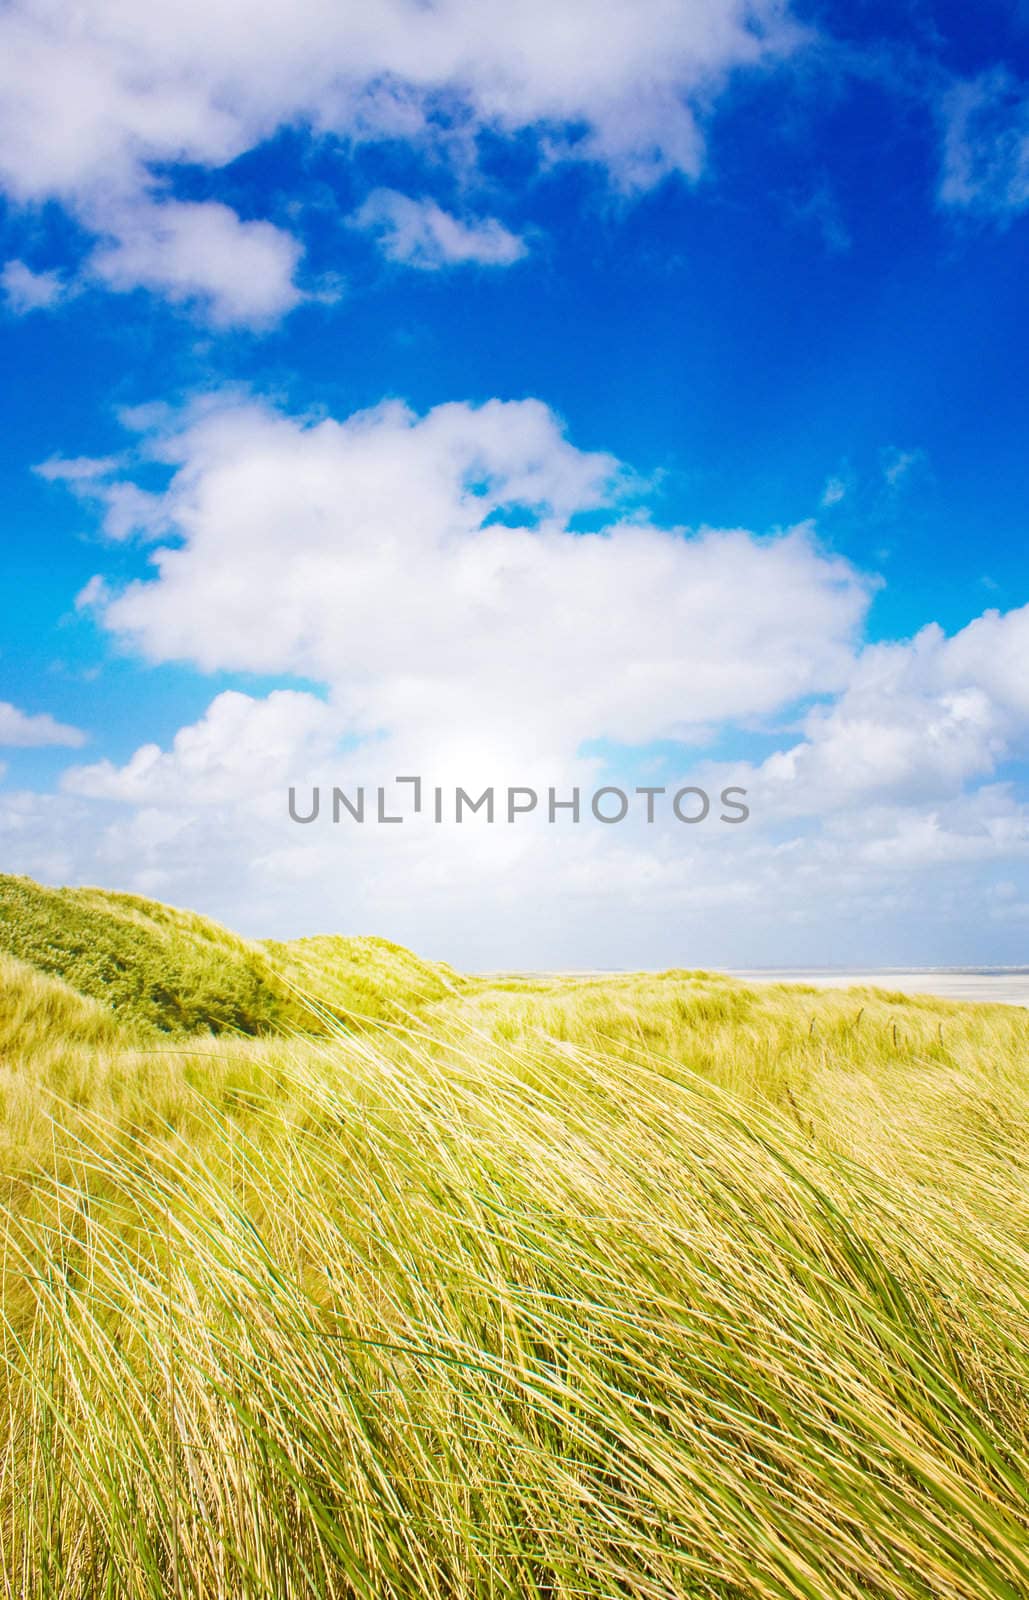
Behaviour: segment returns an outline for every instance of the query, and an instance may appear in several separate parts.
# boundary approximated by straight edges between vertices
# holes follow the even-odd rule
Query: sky
[[[465,968],[1029,964],[1029,475],[1024,374],[1029,347],[1029,5],[709,0],[212,0],[146,8],[127,0],[11,0],[0,13],[0,552],[0,867],[51,883],[101,884],[196,908],[252,936],[375,932]],[[494,791],[497,813],[453,814],[456,787]],[[712,801],[701,822],[681,822],[672,800],[687,785]],[[368,795],[366,821],[332,816],[332,788]],[[599,821],[590,800],[603,787],[627,794],[624,820]],[[536,809],[506,820],[509,788],[534,790]],[[722,821],[724,788],[745,791],[746,819]]]

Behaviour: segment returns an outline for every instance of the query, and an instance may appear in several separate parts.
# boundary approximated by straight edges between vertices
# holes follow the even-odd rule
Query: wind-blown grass
[[[317,1023],[298,991],[317,992],[324,1014],[338,1018],[355,1012],[373,1022],[455,991],[462,981],[446,967],[425,961],[385,939],[328,937],[264,943],[243,939],[208,918],[138,896],[93,889],[50,889],[25,878],[0,874],[0,949],[100,1004],[131,1030],[185,1035],[200,1032],[258,1035],[311,1030]]]
[[[138,897],[86,889],[48,889],[22,877],[0,876],[0,948],[116,1012],[120,1020],[135,1028],[182,1034],[204,1030],[256,1034],[303,1025],[304,1013],[275,974],[259,946],[242,939],[205,918]]]
[[[3,1376],[0,1382],[0,1595],[25,1597],[425,1597],[787,1597],[810,1600],[1009,1600],[1029,1595],[1029,1210],[1026,1198],[1027,1021],[1019,1012],[770,990],[754,994],[723,980],[671,975],[598,984],[514,983],[467,987],[400,1024],[303,1041],[212,1040],[158,1056],[82,1044],[82,1058],[106,1061],[94,1085],[73,1074],[74,1094],[15,1068],[24,1126],[46,1129],[11,1166],[3,1208]]]
[[[283,942],[265,941],[262,947],[269,957],[280,980],[289,985],[292,993],[317,997],[320,1016],[346,1020],[351,1027],[374,1026],[386,1020],[398,1021],[431,1003],[474,986],[445,964],[423,960],[402,946],[382,938],[325,935]],[[306,1027],[312,1027],[312,1016],[308,1013]]]

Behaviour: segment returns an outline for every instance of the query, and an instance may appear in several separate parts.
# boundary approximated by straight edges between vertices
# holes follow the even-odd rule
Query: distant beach
[[[1008,1004],[1029,1007],[1029,967],[979,967],[975,968],[853,969],[844,971],[831,969],[726,969],[730,975],[750,982],[797,983],[823,988],[844,988],[856,986],[872,986],[911,995],[926,994],[950,1000]]]

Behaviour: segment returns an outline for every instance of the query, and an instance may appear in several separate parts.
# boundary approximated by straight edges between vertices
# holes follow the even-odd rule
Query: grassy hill
[[[264,944],[240,938],[212,920],[138,896],[91,889],[49,889],[24,878],[0,875],[0,949],[111,1011],[129,1028],[183,1035],[204,1031],[259,1035],[324,1029],[326,1008],[338,1018],[373,1020],[396,1014],[452,991],[457,978],[384,939],[330,937]],[[321,1017],[303,1000],[305,995],[317,1001]]]
[[[81,994],[61,979],[46,974],[0,950],[0,1059],[14,1051],[36,1054],[45,1041],[64,1051],[77,1048],[121,1047],[126,1041],[125,1033],[109,1006]]]
[[[302,938],[288,942],[266,941],[262,945],[280,978],[316,1001],[341,1020],[356,1026],[390,1020],[404,1021],[423,1006],[469,989],[473,984],[444,964],[426,961],[400,945],[379,937],[346,937],[331,935]]]
[[[961,1005],[881,993],[746,985],[704,973],[466,980],[384,941],[323,938],[257,946],[154,903],[89,891],[43,891],[11,879],[22,937],[77,981],[0,956],[0,1596],[121,1600],[951,1600],[1029,1600],[1029,1015],[1015,1008]],[[121,1023],[83,943],[81,914],[105,951],[169,953],[167,991],[224,1006],[246,971],[258,972],[277,1004],[293,982],[324,996],[320,1035],[275,1032],[273,1004],[251,1010],[261,1036],[219,1035],[162,1037],[137,989],[138,1027]]]

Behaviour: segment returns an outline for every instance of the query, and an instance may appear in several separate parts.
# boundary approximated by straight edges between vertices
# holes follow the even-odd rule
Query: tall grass
[[[161,1057],[122,1053],[118,1094],[18,1080],[44,1129],[7,1183],[2,1216],[3,1376],[0,1380],[0,1595],[38,1597],[398,1597],[712,1597],[847,1600],[1013,1600],[1029,1595],[1029,1233],[1026,1198],[1026,1021],[1017,1014],[898,1004],[871,996],[750,995],[725,982],[671,978],[600,985],[511,984],[453,996],[407,1024],[304,1041],[212,1041]]]
[[[257,1034],[302,1024],[303,1013],[278,978],[260,946],[240,938],[208,919],[135,896],[84,889],[49,889],[26,878],[0,875],[0,948],[112,1010],[132,1027],[167,1033],[207,1031]]]
[[[383,1021],[397,1021],[428,1004],[477,986],[442,963],[426,961],[396,943],[377,937],[345,937],[329,935],[296,939],[288,942],[265,941],[263,946],[281,980],[288,985],[293,994],[317,995],[322,1017],[347,1019],[351,1026],[374,1026]],[[308,1013],[304,1025],[310,1030],[313,1017]]]
[[[317,992],[329,1015],[359,1014],[373,1022],[458,991],[464,981],[444,965],[427,962],[385,939],[329,936],[284,942],[245,940],[204,916],[134,895],[91,889],[52,889],[26,878],[0,874],[0,956],[11,955],[96,1002],[133,1031],[185,1035],[201,1032],[264,1035],[312,1028],[312,1012],[298,997],[298,988]]]

